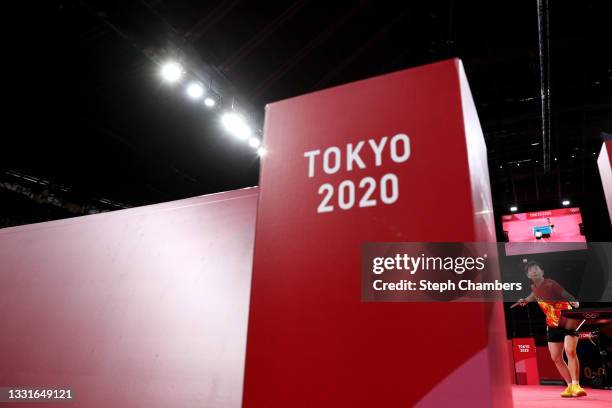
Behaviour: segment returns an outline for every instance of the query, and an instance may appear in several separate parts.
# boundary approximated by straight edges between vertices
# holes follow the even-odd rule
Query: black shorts
[[[557,327],[554,328],[547,326],[547,341],[550,343],[557,343],[564,342],[565,336],[578,336],[578,333],[574,330],[569,330]]]

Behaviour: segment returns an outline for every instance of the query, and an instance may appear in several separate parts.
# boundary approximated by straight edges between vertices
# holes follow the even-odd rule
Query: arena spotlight
[[[204,93],[204,89],[200,83],[198,82],[193,82],[188,85],[187,90],[187,94],[190,98],[194,99],[198,99],[202,97]]]
[[[563,200],[562,203],[563,206],[568,206],[570,205],[570,201],[568,200]]]
[[[260,147],[257,151],[258,155],[261,157],[265,156],[267,154],[267,150],[263,147]]]
[[[260,147],[261,143],[261,142],[258,138],[254,137],[251,137],[248,142],[251,147],[256,148]]]
[[[515,212],[519,209],[515,206],[511,206],[510,209],[511,212]]]
[[[241,116],[235,113],[225,113],[222,117],[222,123],[225,128],[229,133],[242,140],[248,139],[251,135],[252,131]]]
[[[204,100],[205,107],[206,106],[210,108],[214,107],[216,103],[214,99],[211,97],[206,97]]]
[[[175,62],[167,62],[162,66],[161,73],[162,77],[168,82],[177,82],[181,77],[183,73],[183,69],[181,65]]]

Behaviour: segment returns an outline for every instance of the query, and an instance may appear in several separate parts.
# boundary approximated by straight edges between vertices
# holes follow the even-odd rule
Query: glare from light
[[[510,211],[513,212],[515,212],[519,209],[515,206],[511,206],[513,207],[510,207]]]
[[[251,137],[248,142],[249,142],[249,145],[254,148],[258,148],[261,144],[261,142],[258,138],[254,137]]]
[[[207,107],[211,108],[215,106],[216,103],[214,99],[210,97],[206,97],[204,101],[204,103]]]
[[[188,85],[187,89],[187,93],[190,98],[194,99],[198,99],[202,97],[204,93],[204,89],[200,83],[196,82],[193,82]]]
[[[169,82],[174,82],[178,81],[181,77],[183,73],[183,69],[181,65],[175,62],[166,62],[162,67],[161,74],[164,79]]]
[[[222,122],[225,128],[229,133],[242,140],[248,139],[251,135],[252,131],[246,123],[241,116],[235,113],[225,113],[222,117]]]
[[[563,200],[562,203],[563,206],[568,206],[570,205],[570,201],[568,200]]]
[[[261,157],[265,156],[267,154],[267,150],[263,147],[260,147],[257,151],[258,155]]]

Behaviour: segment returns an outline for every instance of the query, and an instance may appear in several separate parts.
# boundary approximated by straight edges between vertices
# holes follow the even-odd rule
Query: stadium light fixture
[[[183,73],[183,69],[181,65],[173,61],[171,61],[164,64],[161,69],[161,74],[165,81],[172,83],[177,82],[181,78]]]
[[[261,142],[259,139],[255,137],[251,137],[248,142],[251,147],[256,148],[260,147],[261,143]]]
[[[241,116],[232,112],[223,114],[222,119],[222,123],[224,127],[229,133],[233,135],[239,139],[244,140],[248,139],[251,135],[252,131]]]
[[[215,106],[216,104],[216,102],[214,98],[210,97],[206,97],[204,100],[204,103],[206,107],[211,108]]]
[[[204,93],[204,89],[200,83],[198,82],[193,82],[188,85],[188,86],[186,91],[188,96],[192,99],[198,99],[202,97]]]

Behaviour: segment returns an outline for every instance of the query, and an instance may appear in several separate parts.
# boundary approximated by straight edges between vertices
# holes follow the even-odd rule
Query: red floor
[[[586,397],[574,398],[562,398],[558,395],[565,389],[560,386],[529,386],[513,385],[514,408],[550,408],[565,407],[588,408],[597,408],[612,407],[612,390],[607,390],[584,388],[588,395]]]

